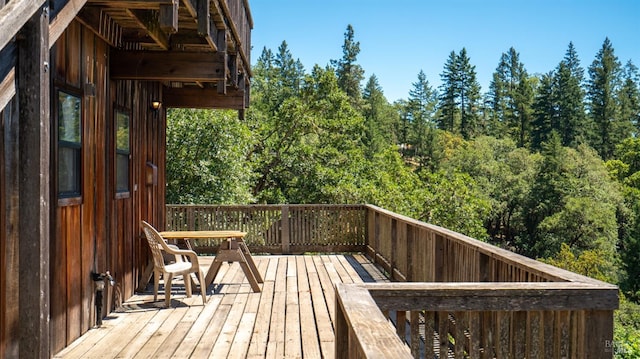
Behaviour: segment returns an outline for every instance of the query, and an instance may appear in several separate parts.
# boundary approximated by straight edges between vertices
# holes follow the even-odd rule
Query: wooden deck
[[[334,357],[335,283],[386,282],[384,275],[362,254],[345,255],[263,256],[254,256],[257,266],[264,279],[261,293],[254,293],[237,263],[223,265],[213,285],[208,288],[207,304],[203,307],[201,297],[196,293],[190,298],[186,298],[183,287],[174,285],[171,309],[160,308],[164,302],[162,287],[157,302],[153,302],[152,291],[133,297],[105,319],[101,328],[92,329],[55,356],[55,358],[262,358],[306,358]],[[203,266],[210,264],[212,257],[201,257]]]

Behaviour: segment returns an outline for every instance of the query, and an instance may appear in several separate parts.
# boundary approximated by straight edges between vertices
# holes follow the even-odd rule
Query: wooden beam
[[[69,0],[65,5],[61,11],[59,11],[55,18],[51,22],[49,26],[49,46],[52,47],[57,40],[66,29],[70,23],[76,16],[83,7],[87,0]]]
[[[163,50],[169,50],[170,47],[168,35],[162,30],[157,13],[151,10],[147,10],[125,9],[126,13],[134,19],[139,25],[142,28],[146,31],[151,39]]]
[[[40,8],[45,2],[44,0],[11,0],[0,9],[0,49],[3,49],[14,37],[24,25]]]
[[[243,91],[235,90],[229,90],[225,96],[218,93],[217,89],[213,88],[184,87],[182,88],[165,88],[163,91],[163,106],[170,108],[196,108],[219,109],[228,109],[243,110],[245,107],[245,95]]]
[[[214,51],[218,51],[218,48],[214,39],[217,37],[216,31],[217,31],[214,25],[210,16],[210,4],[209,0],[197,0],[196,16],[197,20],[198,30],[198,34],[204,38]]]
[[[229,72],[227,65],[228,64],[227,49],[227,30],[219,30],[217,35],[216,44],[220,53],[222,54],[224,63],[225,64],[224,71],[224,75],[221,81],[218,81],[217,84],[218,93],[223,95],[226,94],[227,76]]]
[[[116,79],[145,80],[194,82],[196,81],[209,82],[221,80],[225,73],[224,68],[223,55],[216,53],[141,51],[116,51],[111,52],[111,78]]]
[[[15,68],[10,70],[8,74],[0,84],[0,110],[4,109],[11,100],[16,93],[15,82]]]
[[[88,0],[87,2],[92,5],[115,8],[136,9],[146,9],[150,10],[153,9],[158,10],[161,5],[172,5],[173,0],[137,0],[133,1],[127,0]]]
[[[612,285],[597,286],[585,283],[565,282],[529,282],[509,283],[505,282],[483,283],[466,283],[380,283],[363,285],[376,301],[381,310],[412,310],[449,311],[530,311],[563,310],[614,310],[618,308],[618,288]]]
[[[409,349],[397,335],[390,321],[383,315],[366,289],[353,285],[346,285],[338,282],[335,286],[335,353],[335,358],[342,359],[357,358],[412,358]]]
[[[111,46],[117,48],[121,46],[122,42],[122,28],[105,12],[98,8],[90,7],[85,7],[78,13],[77,20],[87,27]]]
[[[178,0],[173,0],[173,4],[164,5],[160,5],[159,14],[159,18],[160,28],[166,33],[172,34],[178,32]]]
[[[49,27],[48,4],[44,4],[22,28],[18,43],[17,90],[19,113],[19,166],[18,170],[19,186],[19,220],[18,224],[19,240],[19,352],[21,358],[50,358],[50,284],[49,251],[51,206],[50,187],[50,110]]]

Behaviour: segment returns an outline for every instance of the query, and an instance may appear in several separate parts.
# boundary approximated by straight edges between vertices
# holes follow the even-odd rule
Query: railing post
[[[406,236],[407,260],[406,281],[410,282],[414,280],[414,253],[413,249],[415,244],[414,245],[414,240],[415,232],[413,226],[407,226]]]
[[[290,235],[289,212],[289,205],[283,205],[281,211],[281,229],[282,251],[285,255],[290,253]]]
[[[335,359],[349,359],[349,330],[342,305],[340,295],[335,297],[336,302],[335,307],[335,311],[336,315],[335,320]]]
[[[586,346],[585,350],[586,358],[612,358],[616,349],[616,345],[622,343],[615,343],[613,339],[613,311],[601,310],[587,310],[585,320],[587,327],[585,330],[585,342]]]
[[[397,279],[396,277],[395,270],[397,266],[397,253],[398,237],[397,230],[398,222],[395,218],[391,220],[391,247],[390,270],[390,275],[392,279]]]
[[[446,253],[445,248],[446,245],[444,236],[439,235],[435,235],[434,238],[435,242],[434,271],[434,282],[443,282],[446,280],[445,275],[446,258],[445,257]]]

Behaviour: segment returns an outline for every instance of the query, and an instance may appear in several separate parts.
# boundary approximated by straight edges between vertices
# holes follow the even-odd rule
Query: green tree
[[[424,191],[421,197],[423,202],[422,211],[418,217],[420,220],[447,228],[480,240],[487,240],[487,235],[483,223],[485,217],[490,209],[489,201],[481,192],[474,180],[467,174],[462,173],[438,171],[433,173],[425,171],[420,174],[424,185]]]
[[[251,203],[254,199],[250,191],[253,180],[252,164],[247,161],[247,154],[251,146],[252,137],[245,123],[238,120],[237,113],[232,111],[180,109],[169,109],[167,117],[167,166],[166,170],[167,182],[166,197],[167,203],[227,204],[238,203]]]
[[[503,53],[498,66],[492,80],[489,93],[490,99],[490,104],[493,111],[493,115],[492,126],[500,137],[502,131],[506,132],[512,138],[522,147],[528,144],[530,129],[532,118],[532,106],[534,94],[533,83],[524,66],[519,59],[519,54],[512,46],[507,53]]]
[[[361,136],[364,132],[364,121],[362,116],[352,108],[349,98],[338,86],[337,79],[332,69],[315,66],[310,74],[306,76],[299,96],[287,99],[276,115],[259,124],[253,124],[257,130],[257,144],[254,148],[253,160],[256,164],[258,176],[254,192],[259,201],[272,203],[352,203],[356,199],[347,189],[362,171],[361,167],[366,163]]]
[[[471,141],[467,142],[458,148],[452,156],[442,164],[442,168],[449,172],[456,172],[465,173],[471,176],[477,184],[480,192],[488,196],[491,210],[485,217],[484,224],[490,237],[490,242],[506,247],[512,247],[518,237],[525,231],[523,210],[526,205],[531,188],[537,169],[537,165],[540,161],[539,155],[533,155],[526,149],[517,147],[512,139],[498,139],[487,136],[480,136]]]
[[[360,52],[360,43],[355,41],[354,30],[351,24],[349,24],[344,35],[344,42],[342,47],[343,55],[341,59],[331,61],[332,66],[334,66],[338,81],[339,87],[348,95],[351,100],[352,104],[358,106],[362,95],[361,84],[364,79],[364,71],[361,66],[357,62],[357,57]]]
[[[620,87],[620,79],[619,75],[621,67],[619,60],[615,55],[613,46],[607,37],[597,55],[589,68],[589,79],[587,88],[588,108],[595,127],[594,137],[591,142],[592,146],[596,149],[602,158],[606,160],[611,159],[616,145],[621,142],[624,138],[619,138],[619,132],[616,130],[619,119],[619,110],[616,101],[616,95]]]
[[[616,156],[618,160],[608,161],[609,167],[618,169],[614,176],[623,186],[625,207],[619,214],[621,224],[619,232],[620,240],[620,252],[625,274],[620,285],[627,296],[636,301],[640,300],[640,138],[628,138],[616,147]]]
[[[477,132],[479,119],[480,97],[480,93],[481,89],[476,77],[475,66],[471,65],[466,49],[464,47],[460,52],[458,56],[459,83],[458,88],[459,92],[461,116],[460,133],[464,139],[469,139],[475,136]]]
[[[395,144],[397,139],[395,132],[397,125],[399,115],[388,102],[385,97],[377,78],[374,73],[368,80],[363,93],[363,112],[365,123],[365,134],[363,139],[369,159],[374,154],[380,152],[385,148],[389,147]]]
[[[517,249],[531,257],[551,257],[560,251],[560,244],[567,243],[573,251],[597,250],[605,254],[609,263],[616,263],[615,252],[617,240],[617,212],[623,202],[619,187],[608,175],[606,167],[597,154],[589,146],[581,145],[576,149],[561,146],[560,137],[554,133],[549,142],[544,144],[542,153],[543,159],[535,177],[525,214],[527,231]]]
[[[284,40],[279,47],[274,59],[274,64],[278,72],[278,78],[280,91],[282,94],[281,102],[285,99],[298,94],[302,85],[303,78],[305,73],[304,68],[300,60],[294,60],[293,56],[290,51],[287,44]]]
[[[587,118],[585,113],[584,98],[585,94],[582,86],[584,75],[584,71],[581,66],[573,43],[570,43],[565,56],[556,69],[555,77],[557,112],[558,118],[557,127],[552,127],[561,135],[562,146],[575,147],[587,139],[591,128],[591,124],[587,122]]]
[[[276,55],[271,50],[264,48],[253,69],[255,73],[252,82],[252,107],[256,107],[261,111],[272,115],[276,113],[285,101],[291,97],[299,95],[304,76],[304,67],[299,60],[294,60],[286,42],[284,40],[279,47]]]
[[[640,75],[636,66],[629,60],[623,68],[623,83],[618,95],[618,104],[620,111],[620,119],[618,127],[616,130],[618,138],[626,138],[632,136],[638,137],[640,133]]]
[[[460,112],[458,100],[458,78],[459,74],[458,67],[458,57],[454,51],[452,51],[446,61],[443,71],[440,76],[441,78],[441,82],[438,107],[439,114],[438,119],[438,128],[453,133],[457,122],[459,122]]]
[[[552,72],[542,75],[534,101],[533,106],[533,117],[531,133],[531,148],[535,151],[541,151],[543,143],[549,141],[553,131],[559,128],[558,122],[559,122],[558,106],[557,102],[556,87],[554,84],[554,75]]]
[[[411,154],[418,162],[421,167],[428,167],[433,165],[434,151],[436,151],[435,142],[435,126],[434,119],[437,100],[437,95],[436,91],[432,89],[422,69],[418,74],[417,81],[412,84],[413,86],[409,93],[409,97],[406,111],[411,127],[408,140],[413,150]]]
[[[451,52],[441,76],[442,81],[439,108],[440,113],[439,128],[448,131],[460,134],[466,139],[472,138],[476,134],[480,115],[480,86],[477,80],[475,70],[475,66],[471,65],[466,49],[464,48],[457,54]]]

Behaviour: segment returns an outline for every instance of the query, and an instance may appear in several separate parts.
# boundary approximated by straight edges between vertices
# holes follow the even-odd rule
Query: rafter
[[[145,29],[151,39],[163,50],[169,50],[170,46],[167,34],[162,30],[160,25],[158,11],[146,10],[125,9],[128,15],[138,23],[141,28]]]
[[[87,0],[87,4],[105,7],[117,8],[136,9],[153,9],[158,10],[160,5],[172,5],[174,0],[137,0],[133,1],[127,0]]]
[[[4,48],[7,43],[10,42],[17,33],[23,26],[41,7],[45,0],[13,0],[10,1],[0,9],[0,49]]]

